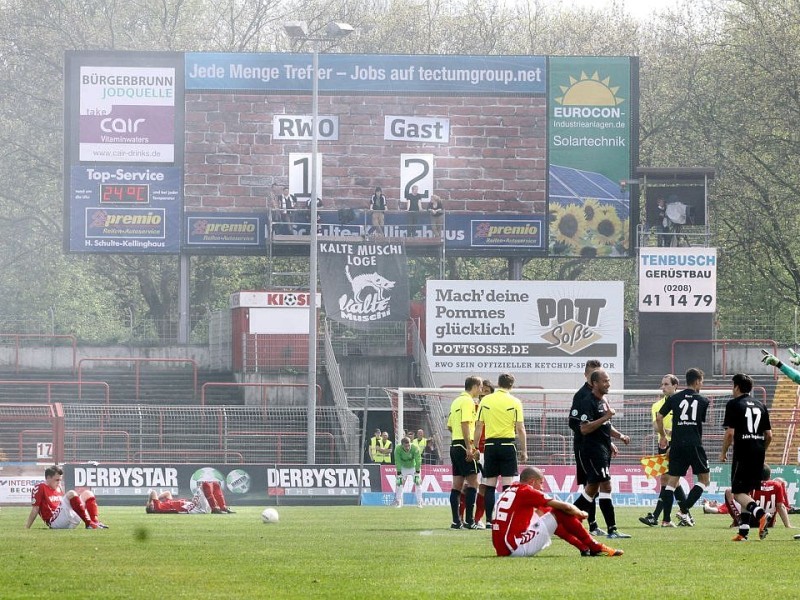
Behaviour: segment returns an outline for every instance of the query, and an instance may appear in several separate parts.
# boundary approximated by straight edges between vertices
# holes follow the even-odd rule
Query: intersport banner
[[[319,242],[320,279],[326,314],[330,318],[356,328],[367,329],[374,324],[391,321],[403,321],[409,318],[410,308],[406,253],[404,244],[376,241],[342,242]]]

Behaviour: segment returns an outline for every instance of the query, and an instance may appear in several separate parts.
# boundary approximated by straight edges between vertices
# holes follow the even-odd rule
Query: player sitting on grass
[[[72,529],[76,527],[83,521],[87,529],[105,529],[109,528],[98,520],[98,508],[95,496],[91,491],[85,490],[79,494],[75,490],[70,490],[65,493],[61,490],[61,483],[63,479],[63,470],[55,464],[45,470],[45,481],[37,485],[32,493],[32,508],[26,521],[25,528],[30,528],[39,514],[47,526],[53,529]]]
[[[596,541],[584,528],[581,523],[588,514],[571,504],[547,497],[541,490],[543,486],[543,474],[539,469],[528,467],[521,472],[519,482],[515,482],[498,497],[492,528],[492,540],[497,556],[533,556],[550,545],[552,534],[557,535],[578,549],[582,556],[621,556],[623,551],[606,546]]]
[[[216,481],[205,481],[199,483],[194,495],[191,499],[173,497],[170,491],[158,493],[154,490],[150,490],[146,510],[148,514],[206,514],[211,513],[215,514],[234,513],[226,505],[220,484]]]

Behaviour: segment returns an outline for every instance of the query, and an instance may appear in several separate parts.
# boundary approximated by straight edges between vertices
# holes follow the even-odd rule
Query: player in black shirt
[[[746,541],[752,525],[759,528],[759,538],[764,539],[768,531],[766,527],[766,514],[763,508],[755,502],[750,494],[752,490],[760,487],[761,473],[763,469],[766,450],[772,439],[771,427],[768,410],[764,404],[749,395],[754,382],[748,375],[739,373],[733,377],[733,399],[729,400],[726,406],[723,425],[726,429],[720,456],[720,462],[726,462],[728,449],[733,444],[733,456],[731,470],[731,490],[736,501],[743,507],[739,522],[739,531],[732,541]]]
[[[585,486],[587,482],[586,474],[581,465],[579,454],[583,436],[580,430],[581,422],[580,418],[579,407],[584,396],[591,397],[591,386],[589,382],[590,376],[593,371],[601,367],[600,360],[590,359],[585,364],[584,376],[586,381],[574,395],[570,411],[568,424],[573,433],[573,447],[576,464],[576,482],[578,486]],[[584,487],[578,500],[581,509],[587,512],[587,522],[590,533],[596,537],[605,536],[606,532],[599,528],[596,522],[596,499],[587,495]]]
[[[665,415],[672,413],[672,432],[669,455],[669,480],[660,495],[663,502],[664,522],[671,523],[671,510],[674,500],[674,491],[681,477],[685,475],[691,467],[696,480],[685,501],[679,504],[678,518],[682,525],[692,527],[694,523],[689,511],[706,489],[710,481],[708,461],[705,450],[702,445],[702,424],[705,420],[709,403],[707,399],[699,393],[703,383],[704,375],[703,370],[692,368],[686,372],[687,388],[669,397],[664,403],[656,417],[659,434],[659,448],[666,448],[668,443],[663,422]]]
[[[580,395],[576,407],[582,438],[578,455],[578,463],[587,476],[583,495],[576,500],[576,505],[583,511],[590,500],[598,496],[598,504],[608,527],[607,537],[612,539],[621,538],[631,537],[617,530],[611,491],[610,465],[613,445],[612,438],[621,440],[626,445],[630,443],[630,437],[621,433],[612,425],[611,420],[615,414],[615,410],[609,406],[606,396],[610,388],[610,377],[604,369],[595,369],[590,376],[591,395]]]

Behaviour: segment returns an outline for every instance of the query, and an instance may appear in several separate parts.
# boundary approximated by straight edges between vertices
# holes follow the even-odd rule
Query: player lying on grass
[[[521,472],[519,482],[515,482],[500,495],[495,506],[495,514],[492,527],[492,540],[497,556],[533,556],[550,545],[552,535],[556,535],[577,548],[582,556],[621,556],[623,551],[608,547],[596,541],[583,527],[581,521],[587,518],[587,513],[568,503],[553,499],[543,493],[543,474],[539,469],[528,467]]]
[[[774,526],[775,514],[779,515],[785,527],[792,528],[789,518],[789,506],[785,480],[778,478],[770,480],[771,470],[769,466],[765,464],[762,479],[762,486],[751,493],[752,498],[767,512],[767,527]],[[720,504],[709,502],[703,506],[703,512],[707,514],[729,514],[733,520],[731,527],[738,526],[739,516],[742,508],[736,501],[730,488],[724,492],[724,503]]]
[[[98,520],[98,508],[95,496],[91,491],[85,490],[78,494],[75,490],[70,490],[65,493],[60,489],[63,478],[63,470],[55,464],[45,470],[45,481],[37,485],[32,492],[32,507],[25,524],[26,529],[30,528],[38,514],[47,526],[53,529],[73,529],[83,522],[87,529],[107,529],[107,526]]]
[[[205,481],[199,483],[194,495],[191,499],[173,497],[170,491],[164,491],[159,494],[154,490],[150,490],[145,512],[151,514],[206,514],[211,513],[216,514],[231,513],[235,512],[228,508],[219,481]]]

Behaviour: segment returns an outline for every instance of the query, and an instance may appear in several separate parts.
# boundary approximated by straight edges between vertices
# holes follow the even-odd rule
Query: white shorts
[[[402,467],[400,470],[400,475],[403,477],[412,476],[416,475],[416,470],[412,467]]]
[[[211,508],[204,494],[201,486],[198,486],[190,503],[186,505],[186,514],[207,514],[211,512]]]
[[[554,534],[557,527],[557,523],[552,513],[548,513],[537,519],[534,515],[534,519],[528,529],[524,534],[517,547],[511,554],[512,557],[529,557],[534,555],[548,547],[551,543],[551,536]]]
[[[48,524],[51,529],[75,529],[82,521],[81,517],[76,512],[72,510],[70,503],[66,496],[63,496],[60,504],[56,510],[52,519]]]

